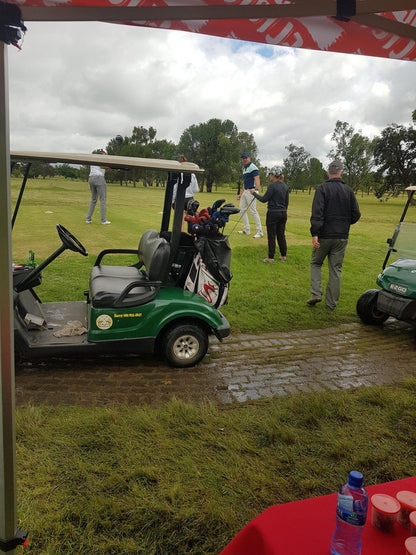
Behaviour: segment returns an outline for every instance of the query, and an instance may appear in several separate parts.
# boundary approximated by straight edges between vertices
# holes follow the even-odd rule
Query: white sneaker
[[[91,220],[86,220],[85,224],[86,223],[87,224],[91,224],[92,223]]]
[[[239,232],[238,230],[238,234],[250,235],[250,232],[248,232],[244,230],[240,230]]]
[[[254,238],[261,238],[263,237],[263,233],[261,233],[257,232],[253,237]]]
[[[107,220],[104,222],[102,222],[102,225],[110,225],[111,223],[112,222]]]

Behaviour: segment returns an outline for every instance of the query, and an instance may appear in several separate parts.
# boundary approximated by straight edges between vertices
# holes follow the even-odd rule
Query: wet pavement
[[[232,335],[221,344],[213,339],[206,357],[198,366],[190,369],[173,369],[152,357],[109,357],[96,360],[54,360],[16,365],[16,405],[31,404],[98,406],[126,404],[135,405],[164,403],[173,397],[192,402],[212,401],[218,403],[237,403],[291,393],[332,389],[340,389],[377,384],[391,383],[416,374],[416,345],[414,328],[390,318],[382,327],[367,326],[360,323],[346,324],[322,330],[304,330],[287,333],[272,332],[260,336],[246,335]]]

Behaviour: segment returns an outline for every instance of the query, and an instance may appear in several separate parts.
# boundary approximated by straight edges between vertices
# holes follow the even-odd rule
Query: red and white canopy
[[[179,30],[281,46],[365,55],[414,61],[416,57],[416,0],[274,0],[151,0],[20,0],[14,2],[20,6],[24,21],[110,21],[145,26]]]

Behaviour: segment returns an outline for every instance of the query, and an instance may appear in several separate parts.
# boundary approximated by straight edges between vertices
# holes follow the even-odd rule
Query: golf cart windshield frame
[[[191,173],[200,174],[204,172],[197,164],[172,160],[154,159],[95,154],[63,153],[52,153],[13,151],[10,155],[12,169],[16,162],[26,163],[21,187],[12,218],[12,230],[16,219],[23,196],[32,162],[63,163],[81,165],[96,165],[110,168],[127,170],[135,168],[157,171],[166,171],[167,177],[162,218],[160,232],[169,230],[174,185],[178,183],[172,228],[171,247],[172,260],[179,246],[185,201],[185,190],[190,183]]]
[[[405,189],[408,193],[408,198],[402,214],[399,222],[391,239],[386,239],[389,246],[382,268],[384,270],[386,267],[391,253],[395,251],[395,246],[400,230],[401,225],[404,220],[407,213],[408,209],[411,204],[413,199],[416,192],[416,186],[410,186]]]

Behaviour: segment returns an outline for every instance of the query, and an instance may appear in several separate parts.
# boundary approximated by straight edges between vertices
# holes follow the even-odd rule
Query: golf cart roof
[[[40,162],[106,166],[116,169],[138,168],[143,169],[169,171],[185,173],[201,173],[205,171],[196,164],[187,162],[182,163],[175,160],[170,160],[146,158],[130,157],[94,154],[68,153],[52,153],[21,151],[11,151],[10,156],[12,162]]]

